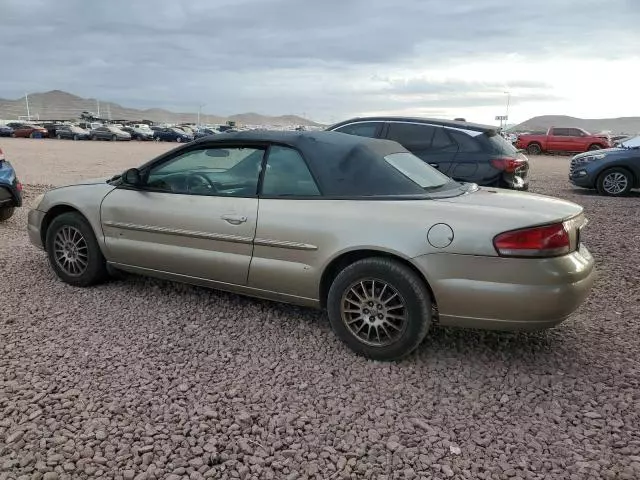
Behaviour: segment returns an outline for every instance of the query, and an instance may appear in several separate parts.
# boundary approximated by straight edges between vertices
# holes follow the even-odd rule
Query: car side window
[[[563,128],[554,128],[551,134],[554,136],[573,136],[571,129]]]
[[[432,141],[430,150],[435,153],[446,152],[458,152],[458,145],[451,137],[447,132],[445,128],[439,127],[435,129]]]
[[[436,127],[429,125],[406,123],[390,122],[387,135],[387,139],[395,141],[399,143],[409,150],[416,151],[426,150],[430,148],[433,136],[436,130]]]
[[[458,130],[450,129],[449,128],[448,132],[458,145],[459,151],[461,153],[474,153],[481,152],[482,148],[479,142],[475,140],[472,136]]]
[[[335,130],[337,132],[359,136],[372,138],[376,138],[376,133],[380,125],[380,122],[364,122],[360,123],[356,123],[350,124],[340,127]]]
[[[297,150],[288,147],[278,146],[272,146],[269,151],[262,186],[262,190],[261,195],[272,197],[300,196],[305,197],[309,196],[314,197],[320,195],[320,191],[303,158]]]
[[[264,149],[236,147],[203,147],[181,153],[167,161],[150,169],[146,181],[147,188],[153,190],[181,194],[242,197],[251,197],[256,196],[258,183],[264,155]]]

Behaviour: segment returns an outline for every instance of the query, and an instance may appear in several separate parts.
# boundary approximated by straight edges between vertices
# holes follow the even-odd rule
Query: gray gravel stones
[[[416,354],[396,365],[368,362],[351,354],[332,334],[323,313],[191,287],[132,277],[85,290],[68,287],[54,278],[43,254],[28,246],[25,230],[26,208],[0,227],[0,300],[0,479],[70,480],[102,478],[127,480],[180,479],[510,479],[640,479],[640,360],[639,226],[640,196],[614,200],[572,190],[565,181],[567,158],[533,157],[533,189],[583,203],[591,221],[583,237],[598,262],[599,277],[591,297],[568,322],[549,332],[516,334],[434,329]],[[27,204],[43,188],[26,186]]]

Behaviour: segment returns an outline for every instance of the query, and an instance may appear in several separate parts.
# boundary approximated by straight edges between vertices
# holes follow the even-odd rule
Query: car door
[[[106,196],[101,207],[101,218],[108,258],[112,262],[148,271],[160,271],[184,277],[228,284],[246,285],[256,227],[258,203],[257,189],[264,149],[246,147],[239,145],[223,147],[199,144],[170,154],[142,171],[143,183],[139,188],[118,187]]]
[[[554,151],[567,151],[570,147],[569,129],[563,128],[555,128],[551,129],[547,138],[547,150]]]
[[[435,168],[446,174],[449,170],[451,166],[451,162],[457,151],[457,145],[453,148],[439,148],[432,152],[433,137],[438,130],[438,141],[442,141],[441,135],[442,131],[439,126],[414,122],[392,121],[387,122],[388,127],[385,135],[386,139],[395,141],[399,143],[418,157]],[[450,147],[455,144],[450,141]]]
[[[314,219],[327,218],[319,214],[326,211],[326,202],[321,199],[319,189],[302,155],[295,149],[283,146],[271,146],[266,161],[266,167],[260,193],[258,221],[254,243],[254,251],[249,274],[248,286],[260,290],[264,290],[282,295],[283,301],[289,296],[309,299],[317,296],[317,284],[318,272],[311,266],[317,263],[318,247],[320,239],[324,237],[326,242],[331,242],[330,235],[323,224]]]
[[[455,156],[450,169],[446,174],[458,181],[465,182],[469,182],[482,183],[481,169],[481,165],[488,164],[490,160],[490,155],[484,150],[483,146],[475,137],[480,136],[483,132],[463,129],[447,128],[447,134],[458,144],[458,150]]]

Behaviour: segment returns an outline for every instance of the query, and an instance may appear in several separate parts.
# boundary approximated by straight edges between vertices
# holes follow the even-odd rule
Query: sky
[[[296,114],[325,123],[371,114],[408,115],[466,119],[496,125],[495,116],[508,114],[510,123],[518,123],[536,115],[563,114],[586,118],[640,116],[640,0],[340,0],[0,0],[0,98],[16,99],[28,94],[56,89],[136,108],[166,108],[181,112],[198,111],[221,115],[254,112],[271,115]]]

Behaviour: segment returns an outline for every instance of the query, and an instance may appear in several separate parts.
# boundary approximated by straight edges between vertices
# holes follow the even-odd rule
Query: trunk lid
[[[478,217],[486,217],[488,213],[495,213],[496,223],[512,223],[514,228],[532,226],[561,221],[580,215],[583,211],[583,207],[571,202],[547,196],[495,188],[481,187],[474,192],[454,197],[440,199],[436,201],[458,204],[469,210],[469,215],[477,214]]]

